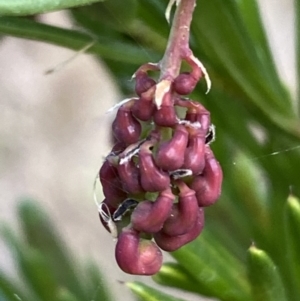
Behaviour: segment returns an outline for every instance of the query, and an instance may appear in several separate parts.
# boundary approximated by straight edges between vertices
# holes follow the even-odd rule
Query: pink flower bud
[[[172,93],[168,92],[163,96],[163,100],[161,106],[154,113],[153,119],[154,123],[160,126],[171,127],[172,127],[178,123],[178,119],[174,105],[173,97]]]
[[[151,119],[153,115],[155,108],[154,102],[153,101],[153,97],[149,98],[143,97],[144,96],[141,97],[135,101],[132,107],[132,112],[135,117],[143,121],[147,121]]]
[[[164,223],[162,232],[166,234],[171,236],[182,235],[190,231],[195,224],[198,216],[198,205],[196,196],[194,191],[189,188],[183,181],[177,181],[177,185],[180,190],[179,199],[178,203],[174,204],[170,215]]]
[[[189,100],[185,100],[178,98],[175,101],[175,105],[182,107],[187,108],[185,119],[193,123],[198,121],[201,125],[201,129],[205,136],[210,126],[210,112],[202,105],[198,102],[196,102]]]
[[[153,120],[156,125],[167,127],[172,127],[179,122],[178,121],[178,120],[174,106],[168,106],[162,105],[159,109],[155,111],[154,115]]]
[[[139,121],[133,116],[129,105],[124,104],[126,105],[121,106],[118,111],[115,119],[112,125],[112,127],[114,135],[118,141],[122,142],[128,145],[135,143],[138,141],[141,133],[141,125]]]
[[[197,112],[191,112],[187,111],[185,118],[187,120],[191,122],[199,122],[201,125],[201,130],[205,136],[210,126],[210,114],[209,112],[205,110],[205,111],[199,113]]]
[[[144,191],[140,183],[140,175],[138,167],[137,167],[132,159],[130,160],[124,161],[123,163],[118,165],[117,168],[119,176],[122,182],[122,185],[124,189],[127,193],[134,194],[138,194],[144,192]]]
[[[205,135],[201,129],[195,129],[191,128],[188,143],[188,145],[185,152],[184,159],[184,163],[182,167],[184,169],[188,169],[192,170],[193,175],[197,175],[202,172],[205,164],[205,142],[206,138]]]
[[[185,72],[180,74],[174,79],[173,85],[174,91],[180,95],[186,95],[191,93],[195,88],[197,84],[198,80],[192,76],[192,74],[188,72]]]
[[[196,191],[196,196],[198,201],[198,205],[202,207],[211,205],[215,203],[219,197],[221,193],[223,175],[221,167],[219,163],[215,158],[209,146],[205,146],[205,166],[202,174],[197,176],[193,181],[191,185],[191,188]]]
[[[128,228],[124,228],[119,236],[116,247],[115,252],[116,261],[121,269],[125,272],[129,274],[138,275],[152,275],[156,273],[160,270],[162,263],[162,254],[160,250],[155,243],[149,240],[140,239],[139,232],[133,229]]]
[[[144,201],[139,203],[132,213],[131,218],[131,223],[133,228],[139,231],[149,233],[153,233],[157,232],[162,228],[164,223],[169,216],[171,211],[172,205],[176,197],[172,193],[170,187],[168,189],[160,193],[155,202],[149,201]]]
[[[168,188],[170,184],[170,179],[169,175],[158,167],[156,165],[153,158],[152,153],[149,148],[154,144],[151,142],[146,142],[140,147],[139,158],[139,164],[141,179],[141,184],[144,190],[149,192],[153,192],[162,191]]]
[[[189,232],[184,233],[186,234],[176,236],[172,236],[165,234],[162,230],[154,234],[154,237],[155,241],[159,247],[163,250],[170,252],[174,251],[178,249],[184,245],[192,241],[197,238],[200,234],[203,228],[204,224],[204,212],[202,208],[198,208],[198,215],[197,219],[195,223]]]
[[[119,203],[127,197],[127,194],[122,187],[122,184],[120,179],[118,175],[118,171],[116,167],[109,162],[109,160],[106,160],[103,164],[99,172],[99,176],[101,184],[102,184],[103,193],[107,200],[107,201],[111,206],[116,207],[120,204]]]
[[[136,75],[136,79],[135,90],[137,95],[141,96],[142,94],[143,93],[147,91],[152,87],[156,85],[156,84],[155,80],[149,77],[146,72],[138,72]]]
[[[162,143],[159,147],[156,157],[156,162],[159,167],[165,170],[171,171],[178,169],[183,165],[184,159],[184,155],[186,150],[188,138],[188,132],[185,127],[186,126],[181,125],[177,125],[172,138],[168,141]]]

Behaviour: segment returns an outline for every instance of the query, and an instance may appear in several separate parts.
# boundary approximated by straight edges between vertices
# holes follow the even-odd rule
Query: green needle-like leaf
[[[17,261],[18,266],[22,273],[23,278],[25,281],[27,286],[33,290],[36,296],[46,301],[50,301],[54,300],[57,287],[57,282],[54,275],[51,270],[50,265],[45,256],[37,249],[26,245],[20,241],[18,239],[9,228],[5,227],[1,228],[1,233],[4,239],[13,250]]]
[[[258,56],[263,63],[264,68],[266,68],[266,74],[270,77],[270,80],[278,84],[273,86],[275,89],[279,88],[278,93],[284,93],[284,90],[279,90],[283,88],[278,77],[275,65],[266,35],[260,14],[258,5],[257,0],[244,0],[242,1],[238,1],[237,4],[239,8],[248,31],[252,39],[255,44],[256,51]]]
[[[140,282],[129,282],[125,284],[134,292],[134,294],[138,297],[140,301],[187,301],[182,299],[173,297],[173,296],[167,294],[153,288]]]
[[[78,31],[65,29],[20,18],[8,17],[0,17],[0,34],[9,35],[21,38],[25,38],[33,40],[37,40],[72,49],[77,51],[91,44],[91,47],[85,52],[89,53],[96,54],[104,58],[118,61],[136,64],[141,64],[149,60],[148,52],[141,52],[140,48],[135,45],[128,43],[109,40],[98,41],[88,34]],[[158,56],[149,50],[150,55],[156,57]]]
[[[291,289],[291,298],[295,298],[299,297],[300,277],[300,215],[300,200],[291,194],[288,198],[285,208],[285,225],[286,247],[286,257],[288,264],[287,268],[287,272],[289,276],[289,282]]]
[[[198,239],[191,243],[172,253],[173,257],[194,277],[203,289],[202,293],[208,296],[212,295],[224,301],[244,301],[249,300],[249,289],[245,277],[245,273],[239,261],[230,254],[206,229],[203,232]]]
[[[206,287],[202,287],[201,282],[199,282],[180,265],[172,262],[173,263],[165,263],[162,267],[158,273],[152,276],[153,280],[162,285],[168,286],[187,291],[196,293],[207,296],[212,296],[210,291],[206,290]]]
[[[280,276],[278,269],[269,256],[265,251],[259,249],[254,246],[251,246],[248,251],[248,268],[249,278],[251,285],[252,293],[252,297],[254,301],[287,301],[284,288]]]
[[[299,82],[300,76],[300,0],[296,0],[294,1],[295,5],[295,10],[296,28],[296,62],[297,78],[297,82]],[[298,84],[297,89],[297,102],[299,113],[300,111],[300,88]]]
[[[89,262],[86,266],[85,273],[86,271],[86,279],[87,277],[86,286],[88,287],[88,291],[92,293],[90,297],[91,300],[96,301],[109,301],[113,300],[111,296],[109,291],[109,287],[107,284],[107,282],[102,274],[97,267],[95,262]]]
[[[28,298],[21,290],[19,286],[18,286],[2,272],[0,272],[0,300],[10,301],[14,301],[19,300],[16,298],[18,298],[23,301],[35,301],[31,298]]]
[[[75,293],[77,297],[82,299],[85,298],[80,281],[77,277],[75,266],[70,254],[67,251],[66,247],[61,240],[56,234],[54,230],[54,226],[44,212],[32,201],[26,200],[21,202],[19,206],[18,211],[25,237],[29,244],[40,251],[46,258],[51,267],[50,271],[54,274],[59,283]]]
[[[77,297],[68,290],[64,288],[62,288],[58,291],[55,301],[80,301]]]
[[[50,0],[0,0],[0,15],[16,15],[21,16],[37,14],[49,12],[51,11],[60,10],[77,6],[87,5],[92,3],[99,2],[105,0],[54,0],[56,1]]]

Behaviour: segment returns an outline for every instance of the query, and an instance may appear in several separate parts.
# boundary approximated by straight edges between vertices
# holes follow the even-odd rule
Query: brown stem
[[[166,50],[163,58],[160,63],[161,73],[160,80],[166,79],[172,81],[174,80],[179,73],[181,64],[182,58],[189,56],[190,49],[189,47],[190,25],[192,20],[192,16],[194,9],[196,5],[196,0],[181,0],[176,10],[173,20],[170,34]]]

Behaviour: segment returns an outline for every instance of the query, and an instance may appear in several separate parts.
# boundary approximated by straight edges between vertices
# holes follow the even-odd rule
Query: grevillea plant
[[[300,122],[299,117],[300,98],[299,91],[292,91],[283,77],[283,70],[277,68],[260,14],[257,0],[190,0],[170,1],[178,5],[167,9],[171,25],[171,31],[164,14],[168,5],[168,0],[57,0],[0,0],[0,27],[1,41],[8,36],[41,41],[94,55],[102,60],[110,70],[126,99],[115,107],[116,117],[112,127],[115,144],[100,170],[99,177],[103,187],[104,200],[99,202],[100,217],[104,227],[116,238],[116,259],[121,268],[128,273],[146,275],[153,274],[152,279],[161,285],[161,291],[137,281],[125,283],[141,301],[180,301],[184,300],[162,291],[164,286],[191,293],[224,301],[275,301],[300,300],[300,202],[299,169]],[[55,225],[49,221],[43,210],[30,202],[20,202],[18,213],[22,233],[19,238],[8,226],[1,229],[1,236],[14,253],[22,284],[0,270],[0,300],[52,301],[111,300],[103,275],[113,281],[111,275],[101,274],[95,263],[79,270],[72,257],[55,233]],[[42,23],[36,14],[65,8],[76,25],[76,29],[68,29]],[[300,64],[300,1],[295,0],[296,60],[295,73],[299,82]],[[173,258],[172,262],[162,262],[161,250],[167,250]],[[213,82],[213,88],[206,94],[209,79],[204,64]],[[213,145],[214,131],[213,122],[219,134]],[[215,201],[219,196],[219,201],[211,207],[206,207]],[[125,275],[119,270],[118,281]],[[98,163],[94,163],[95,173],[99,168]],[[220,197],[222,170],[224,175]],[[132,73],[135,79],[128,80]]]
[[[99,176],[103,188],[104,200],[99,206],[100,219],[108,231],[117,238],[115,255],[119,266],[124,271],[131,274],[152,275],[160,270],[162,263],[162,250],[172,252],[197,238],[204,227],[204,208],[215,203],[220,196],[223,175],[222,170],[209,145],[214,138],[214,128],[210,120],[210,112],[203,105],[185,96],[192,93],[200,79],[205,77],[210,90],[210,80],[204,66],[194,55],[189,46],[190,26],[194,9],[196,4],[195,0],[176,1],[177,6],[172,23],[171,31],[164,56],[158,63],[144,63],[134,74],[136,97],[123,100],[118,108],[112,129],[116,142],[100,169]],[[149,76],[149,72],[158,73],[156,80]],[[166,15],[169,19],[169,9],[174,1],[170,1]],[[182,64],[186,63],[187,71],[182,71]]]

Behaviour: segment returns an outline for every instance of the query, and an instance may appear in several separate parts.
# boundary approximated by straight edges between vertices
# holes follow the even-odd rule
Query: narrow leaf
[[[79,301],[79,299],[73,294],[68,290],[65,288],[60,288],[55,299],[55,301]]]
[[[86,281],[91,300],[96,301],[109,301],[113,300],[110,293],[109,289],[109,285],[108,285],[100,271],[97,267],[95,262],[89,262],[86,266],[86,277],[87,281]]]
[[[180,264],[172,262],[168,263],[165,263],[162,267],[159,272],[152,277],[153,280],[159,284],[166,286],[172,287],[183,290],[207,296],[214,296],[210,292],[205,286],[202,286],[200,282],[190,274]]]
[[[149,50],[145,52],[141,51],[141,49],[135,45],[128,43],[124,43],[113,40],[96,40],[88,34],[78,31],[61,28],[21,18],[7,17],[0,17],[0,34],[9,35],[16,37],[41,41],[68,48],[75,50],[80,50],[93,42],[93,44],[87,51],[87,53],[96,54],[106,59],[108,59],[135,64],[141,64],[149,60],[149,55],[154,58],[158,55]]]
[[[18,298],[23,301],[33,301],[32,297],[31,295],[31,299],[26,296],[21,291],[19,287],[19,286],[7,277],[4,273],[0,271],[0,300],[15,301],[19,300],[18,299]]]
[[[286,248],[287,257],[286,255],[287,263],[287,272],[289,276],[289,283],[291,290],[292,298],[296,298],[299,297],[300,277],[300,256],[299,258],[300,250],[300,200],[291,194],[288,198],[285,208],[285,218],[284,222],[285,226]]]
[[[296,39],[296,62],[297,78],[297,82],[299,82],[300,78],[300,0],[296,0],[294,1],[295,11],[295,21]],[[298,109],[300,112],[300,88],[298,84],[297,86],[297,101]]]
[[[130,282],[126,283],[126,284],[141,301],[185,301],[187,300],[179,299],[155,289],[140,282],[135,281],[137,282]]]
[[[54,273],[55,277],[60,285],[64,286],[76,294],[77,297],[82,299],[86,297],[83,292],[81,282],[77,277],[75,265],[71,255],[68,251],[65,245],[57,234],[54,226],[49,219],[45,212],[31,200],[26,200],[21,202],[18,208],[18,212],[25,238],[30,245],[41,252],[47,259],[50,267],[48,271]]]
[[[278,269],[275,265],[272,260],[267,253],[259,249],[254,246],[251,246],[248,251],[248,266],[249,278],[251,285],[252,293],[252,297],[254,301],[287,301],[285,294],[284,288],[282,283]]]
[[[211,295],[225,301],[244,301],[249,300],[249,289],[245,277],[245,272],[240,262],[219,243],[214,238],[214,236],[205,229],[197,240],[172,253],[172,255],[192,276],[196,278],[198,283],[205,289],[207,295]]]
[[[44,13],[52,11],[60,10],[77,6],[87,5],[93,3],[102,1],[104,0],[55,0],[57,1],[49,0],[34,0],[36,1],[28,0],[10,0],[12,1],[4,0],[0,0],[0,15],[16,15],[21,16],[37,14]]]

